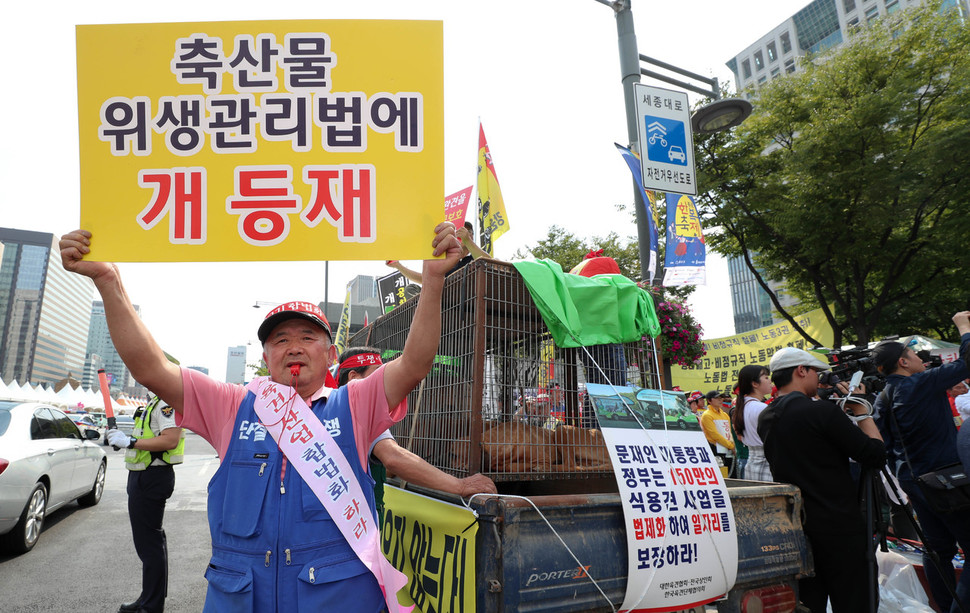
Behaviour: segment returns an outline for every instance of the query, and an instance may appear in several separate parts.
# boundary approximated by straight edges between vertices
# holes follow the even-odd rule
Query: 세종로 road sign
[[[686,93],[635,83],[634,88],[638,126],[638,135],[643,183],[645,189],[693,195],[697,194],[689,105]]]

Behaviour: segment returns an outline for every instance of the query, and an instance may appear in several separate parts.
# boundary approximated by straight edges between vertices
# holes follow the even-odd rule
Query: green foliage
[[[966,304],[963,273],[970,263],[970,252],[962,246],[970,224],[970,30],[950,11],[942,14],[936,1],[914,10],[898,13],[852,33],[844,46],[822,57],[808,58],[804,71],[769,82],[758,91],[753,117],[731,132],[698,137],[699,184],[707,189],[698,202],[707,227],[719,226],[723,231],[706,237],[714,250],[726,255],[756,252],[755,263],[769,279],[787,281],[787,291],[802,301],[802,308],[835,305],[827,315],[841,345],[844,333],[863,343],[881,334],[952,330],[948,317]]]
[[[255,370],[254,376],[268,376],[269,374],[268,368],[266,365],[265,361],[261,358],[258,364],[248,364],[247,366]]]
[[[611,232],[605,237],[593,237],[589,239],[581,239],[561,227],[554,225],[549,228],[547,238],[539,240],[535,246],[527,246],[514,254],[514,259],[549,259],[558,263],[567,272],[579,263],[592,251],[603,250],[603,256],[612,257],[617,263],[623,275],[631,279],[640,279],[640,273],[638,243],[630,237],[623,241],[616,232]]]

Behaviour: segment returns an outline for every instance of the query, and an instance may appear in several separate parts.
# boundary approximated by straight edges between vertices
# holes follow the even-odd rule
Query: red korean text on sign
[[[251,166],[235,168],[235,195],[226,199],[227,212],[240,215],[238,226],[239,234],[244,241],[255,246],[271,246],[281,243],[288,235],[290,226],[288,214],[301,212],[302,206],[301,197],[292,192],[292,169],[288,166]]]
[[[143,229],[149,230],[167,215],[169,219],[169,241],[173,244],[204,244],[206,240],[206,218],[207,214],[206,191],[206,169],[197,167],[192,168],[152,169],[139,171],[138,178],[139,186],[154,189],[152,201],[137,216],[137,221]]]
[[[323,218],[338,229],[338,239],[343,242],[374,242],[376,238],[376,171],[373,165],[358,165],[312,166],[304,167],[304,181],[312,187],[310,204],[301,216],[308,227],[315,227]]]

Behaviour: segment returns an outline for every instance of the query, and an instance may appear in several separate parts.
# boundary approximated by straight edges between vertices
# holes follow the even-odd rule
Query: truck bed
[[[469,505],[479,514],[479,528],[476,545],[477,612],[602,612],[614,610],[589,578],[593,577],[618,610],[626,591],[627,560],[622,505],[618,493],[597,493],[534,495],[530,497],[479,495]],[[811,560],[801,522],[802,502],[799,490],[792,485],[736,480],[726,480],[735,516],[739,547],[737,582],[726,600],[717,603],[719,612],[738,611],[741,598],[748,590],[780,584],[793,586],[798,577],[812,572]],[[436,491],[407,486],[417,492],[460,504],[455,497]],[[580,561],[574,560],[562,543],[566,543]]]

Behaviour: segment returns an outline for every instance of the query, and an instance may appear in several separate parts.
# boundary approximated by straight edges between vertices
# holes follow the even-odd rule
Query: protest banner
[[[319,20],[96,25],[77,26],[78,100],[81,172],[81,226],[93,232],[91,259],[121,261],[196,261],[422,259],[428,256],[428,233],[443,217],[438,199],[443,190],[443,80],[442,23],[437,21],[401,21]]]
[[[689,411],[683,392],[587,384],[587,390],[612,461],[624,514],[628,557],[628,577],[626,593],[620,611],[650,612],[675,611],[702,605],[722,597],[732,588],[737,578],[738,548],[735,518],[724,480],[696,417]]]
[[[394,273],[381,277],[377,280],[383,312],[385,314],[404,303],[407,299],[406,291],[405,289],[409,283],[408,279],[400,272],[394,272]]]
[[[462,190],[450,195],[445,198],[445,221],[451,221],[456,227],[460,227],[464,224],[471,195],[474,186],[468,186]]]
[[[381,532],[383,553],[394,567],[403,572],[410,580],[398,596],[403,601],[406,592],[415,606],[415,611],[443,613],[474,613],[476,605],[475,546],[478,524],[475,516],[468,508],[443,502],[387,485],[384,490],[385,507]]]
[[[732,392],[737,383],[739,370],[747,364],[759,364],[767,367],[774,353],[784,347],[791,346],[809,350],[813,347],[787,321],[733,336],[704,340],[706,354],[696,366],[687,368],[674,365],[671,369],[672,384],[683,390],[691,390]],[[795,317],[799,324],[809,334],[825,346],[831,347],[834,337],[832,329],[820,308]]]

